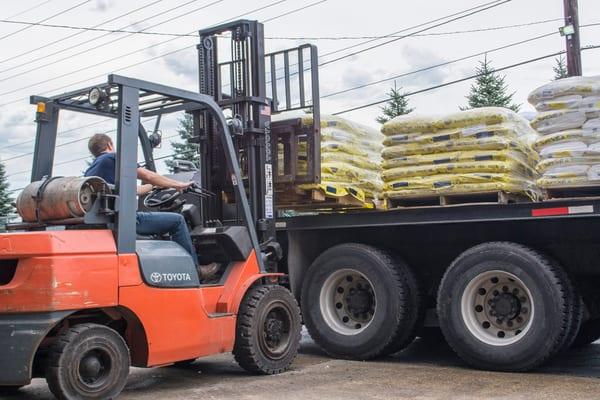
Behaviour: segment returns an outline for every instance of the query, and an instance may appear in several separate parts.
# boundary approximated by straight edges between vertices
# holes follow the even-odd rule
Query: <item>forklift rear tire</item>
[[[91,323],[87,323],[74,326],[58,336],[49,351],[46,378],[51,392],[60,400],[96,400],[113,399],[117,397],[125,386],[129,372],[130,360],[129,350],[125,341],[117,332],[105,326]]]
[[[237,318],[236,338],[233,353],[238,364],[247,371],[260,374],[276,374],[285,371],[297,356],[301,334],[301,319],[299,306],[290,291],[280,285],[261,285],[250,288],[242,301]]]
[[[505,242],[490,242],[473,247],[459,256],[447,270],[441,282],[438,293],[437,308],[440,325],[448,343],[461,358],[474,367],[482,369],[519,372],[529,370],[542,364],[563,349],[570,333],[576,328],[572,323],[576,319],[572,314],[576,308],[577,295],[566,273],[559,265],[534,250],[518,244]]]
[[[337,358],[360,360],[366,360],[395,353],[409,345],[414,339],[422,314],[421,296],[417,281],[411,269],[397,257],[385,251],[372,246],[354,243],[345,243],[331,248],[322,253],[309,268],[303,283],[301,299],[303,315],[306,326],[313,340],[330,355]]]

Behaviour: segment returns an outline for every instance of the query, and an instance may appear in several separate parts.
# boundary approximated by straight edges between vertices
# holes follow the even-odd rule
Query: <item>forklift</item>
[[[15,391],[37,377],[45,377],[52,393],[59,399],[115,399],[126,385],[130,366],[143,367],[166,366],[231,351],[242,368],[258,374],[276,374],[288,369],[298,352],[301,320],[298,304],[287,288],[287,276],[276,272],[283,251],[275,236],[273,179],[302,179],[302,175],[319,173],[317,164],[300,173],[275,157],[277,145],[286,150],[284,158],[297,160],[298,143],[304,142],[308,152],[318,152],[319,118],[316,114],[311,127],[298,129],[299,119],[271,125],[271,114],[312,106],[318,111],[318,96],[307,102],[304,91],[292,101],[289,88],[294,75],[318,91],[316,48],[308,45],[266,56],[262,23],[242,20],[200,31],[199,58],[200,91],[195,92],[112,74],[103,83],[51,97],[31,96],[31,103],[37,106],[37,130],[31,182],[17,198],[17,210],[24,221],[10,225],[0,239],[0,392]],[[62,177],[52,175],[60,110],[113,118],[116,122],[116,179],[114,187],[97,177]],[[147,169],[156,170],[153,150],[162,140],[157,127],[149,134],[140,119],[178,112],[190,113],[193,121],[193,136],[199,152],[199,165],[177,161],[175,179],[196,182],[184,191],[156,188],[138,203],[136,192],[139,145]],[[189,253],[168,238],[136,236],[136,209],[177,212],[185,217],[201,264],[218,263],[221,269],[214,280],[203,282]],[[217,40],[224,35],[230,37],[230,59],[219,62]],[[267,98],[265,59],[270,66],[271,90]],[[296,73],[289,71],[291,53],[298,57]],[[280,86],[286,89],[284,104],[276,99]],[[275,60],[284,60],[280,69]]]

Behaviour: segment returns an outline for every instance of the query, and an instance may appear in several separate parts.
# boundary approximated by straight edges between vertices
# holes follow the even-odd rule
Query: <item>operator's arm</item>
[[[182,182],[178,181],[165,177],[150,170],[143,168],[137,168],[137,178],[141,180],[145,183],[155,186],[163,188],[172,188],[176,189],[181,190],[185,189],[190,186],[193,182]]]

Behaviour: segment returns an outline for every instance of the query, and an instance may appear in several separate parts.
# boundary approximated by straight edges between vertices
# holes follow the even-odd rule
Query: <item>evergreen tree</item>
[[[567,68],[566,61],[562,55],[560,55],[559,58],[555,58],[556,66],[552,67],[555,74],[553,79],[556,80],[562,79],[568,77],[568,72]]]
[[[7,180],[4,163],[0,163],[0,216],[6,216],[14,212],[14,209],[12,204],[14,200],[10,195],[9,190],[9,184]]]
[[[173,160],[167,160],[166,164],[170,171],[170,172],[174,172],[175,160],[182,160],[191,161],[198,165],[199,154],[197,150],[199,146],[195,143],[193,143],[189,140],[193,137],[193,119],[192,115],[186,113],[179,121],[179,125],[177,132],[182,140],[182,142],[178,143],[173,141],[172,145],[174,152]]]
[[[383,124],[394,118],[398,116],[407,114],[413,111],[415,109],[409,107],[407,98],[404,93],[400,93],[402,88],[398,88],[394,80],[394,87],[387,94],[390,99],[387,104],[381,108],[382,115],[376,118],[376,121],[381,124]]]
[[[483,107],[503,107],[511,109],[516,112],[520,110],[520,105],[514,104],[513,101],[514,92],[509,94],[507,85],[505,81],[506,76],[501,76],[495,72],[486,56],[477,68],[476,72],[478,76],[475,83],[471,85],[470,92],[466,97],[468,101],[468,106],[460,109],[464,110]]]

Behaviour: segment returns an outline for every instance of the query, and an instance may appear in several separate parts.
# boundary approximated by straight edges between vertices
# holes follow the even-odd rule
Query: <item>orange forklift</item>
[[[0,392],[12,391],[29,384],[32,378],[45,377],[53,394],[60,399],[111,399],[117,397],[126,384],[130,366],[143,367],[166,366],[232,350],[238,363],[249,372],[274,375],[287,369],[296,356],[300,338],[301,315],[295,299],[286,287],[286,276],[274,272],[283,252],[275,239],[273,207],[272,156],[269,137],[272,100],[265,97],[265,75],[262,24],[244,19],[200,32],[199,54],[201,87],[199,93],[111,74],[105,83],[52,97],[31,96],[31,103],[37,105],[37,132],[31,182],[19,196],[16,208],[24,221],[8,226],[9,232],[0,235]],[[61,109],[116,119],[116,181],[113,187],[99,178],[64,177],[52,176],[59,115]],[[200,156],[200,166],[177,162],[175,178],[197,182],[184,192],[155,189],[139,205],[136,194],[139,145],[146,168],[156,170],[152,149],[162,140],[157,128],[149,135],[140,119],[184,111],[192,115],[194,136]],[[181,213],[186,219],[201,264],[219,263],[219,272],[214,280],[202,282],[191,256],[180,246],[164,237],[138,237],[135,232],[137,208]],[[224,76],[216,60],[217,37],[225,33],[231,37],[230,94],[214,93],[215,81]]]

